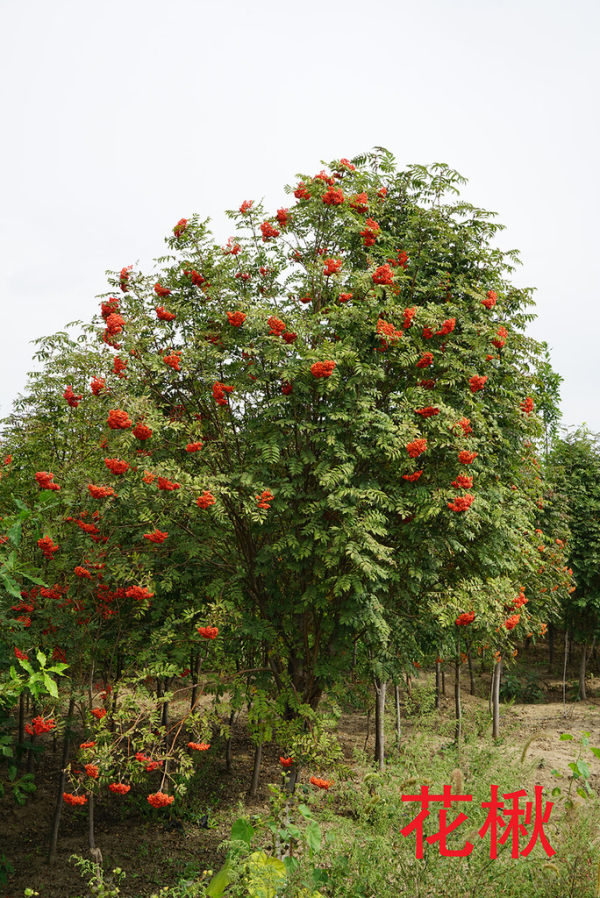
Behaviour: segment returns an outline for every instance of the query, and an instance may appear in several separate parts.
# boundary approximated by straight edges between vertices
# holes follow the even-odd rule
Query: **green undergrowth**
[[[491,784],[499,786],[499,796],[525,788],[529,794],[520,801],[535,800],[536,768],[534,753],[512,733],[503,737],[520,750],[511,762],[502,746],[469,737],[459,752],[444,734],[434,741],[427,707],[421,718],[422,731],[412,733],[396,748],[392,747],[385,772],[378,772],[362,752],[357,752],[352,767],[337,767],[337,778],[328,791],[301,784],[291,800],[278,786],[272,786],[269,809],[258,815],[245,815],[241,804],[232,828],[224,867],[183,878],[176,887],[163,887],[154,893],[161,898],[355,898],[468,898],[503,895],[512,898],[591,898],[598,895],[600,803],[586,781],[586,801],[576,795],[578,760],[588,751],[586,738],[572,741],[574,774],[565,769],[552,797],[545,788],[542,803],[555,802],[543,830],[555,854],[549,858],[538,841],[528,856],[511,857],[511,841],[498,847],[498,858],[490,858],[490,836],[479,836],[488,812],[480,804],[490,801]],[[401,831],[417,814],[421,806],[402,800],[402,795],[415,795],[426,785],[431,794],[441,794],[444,785],[451,785],[452,794],[473,795],[473,801],[452,805],[447,814],[450,824],[461,810],[468,818],[446,839],[449,850],[460,850],[468,840],[474,847],[467,857],[442,857],[437,843],[425,844],[423,859],[415,858],[415,833],[403,837]],[[435,803],[423,825],[425,837],[438,831],[440,803]],[[528,835],[519,837],[521,851],[528,844],[533,824],[527,825]],[[105,891],[94,894],[114,895],[107,876]]]

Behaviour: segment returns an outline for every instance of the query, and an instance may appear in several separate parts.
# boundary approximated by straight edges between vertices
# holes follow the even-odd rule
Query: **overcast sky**
[[[465,198],[496,212],[506,228],[500,245],[520,250],[523,264],[514,281],[536,288],[538,318],[531,333],[549,343],[554,367],[563,375],[563,420],[567,426],[584,422],[599,432],[600,254],[596,220],[599,197],[598,48],[600,5],[596,0],[311,0],[292,3],[281,0],[105,0],[97,4],[71,0],[0,0],[1,182],[0,205],[0,301],[1,305],[0,416],[7,414],[31,367],[32,339],[57,330],[73,319],[89,319],[99,305],[95,295],[106,289],[104,271],[132,263],[146,267],[164,250],[163,238],[178,220],[195,212],[214,219],[216,238],[225,240],[232,230],[222,211],[259,197],[273,210],[284,201],[283,187],[298,172],[318,172],[321,161],[356,154],[379,144],[392,150],[400,165],[444,161],[469,178]]]

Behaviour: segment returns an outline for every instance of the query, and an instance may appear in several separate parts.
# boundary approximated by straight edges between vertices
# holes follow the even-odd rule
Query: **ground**
[[[233,771],[227,772],[221,752],[207,757],[195,789],[195,797],[188,807],[156,811],[129,796],[124,800],[111,796],[97,804],[96,841],[102,852],[106,870],[121,866],[128,875],[120,887],[123,898],[147,898],[163,885],[176,883],[205,869],[218,869],[225,855],[219,844],[229,835],[231,824],[244,804],[246,814],[262,814],[268,806],[268,783],[282,780],[276,747],[266,746],[259,793],[254,801],[248,801],[247,790],[252,768],[253,746],[246,736],[243,721],[233,728]],[[36,772],[37,790],[23,808],[12,805],[8,795],[3,801],[0,853],[15,866],[4,894],[5,898],[20,898],[27,887],[36,889],[42,898],[77,898],[88,894],[84,882],[69,857],[74,854],[88,857],[85,810],[64,807],[58,856],[52,868],[47,865],[46,856],[60,760],[50,741]],[[503,734],[496,751],[514,764],[520,763],[525,747],[528,761],[535,763],[535,782],[543,785],[547,795],[559,782],[565,793],[569,780],[569,764],[577,755],[577,744],[560,740],[560,734],[589,732],[591,745],[600,746],[600,686],[600,678],[588,678],[588,701],[562,703],[562,681],[546,673],[543,659],[522,659],[529,675],[534,674],[540,703],[503,703],[501,713]],[[358,781],[368,769],[362,751],[371,757],[374,746],[373,721],[364,713],[343,713],[337,731],[347,764]],[[465,723],[479,728],[477,738],[491,742],[488,708],[489,673],[476,673],[476,696],[468,695],[468,677],[463,678]],[[403,721],[402,741],[414,739],[419,731],[419,715],[410,712],[431,685],[431,674],[421,673],[409,697],[403,689],[403,712],[411,715]],[[446,694],[442,699],[439,729],[427,732],[428,751],[440,750],[452,729],[453,683],[450,671],[446,676]],[[393,694],[388,695],[388,752],[395,752],[394,739]],[[590,755],[591,786],[600,792],[600,760]],[[559,781],[554,769],[565,775]]]

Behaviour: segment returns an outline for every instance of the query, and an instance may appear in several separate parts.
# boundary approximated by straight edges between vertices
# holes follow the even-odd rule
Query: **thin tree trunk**
[[[455,661],[455,684],[454,688],[455,702],[455,716],[456,720],[455,727],[455,741],[458,748],[460,746],[460,742],[462,730],[461,688],[461,663],[460,652],[457,645],[457,653]]]
[[[31,773],[33,768],[33,757],[34,753],[32,749],[34,744],[35,738],[35,733],[33,732],[30,737],[29,741],[30,747],[27,753],[27,762],[26,769],[27,773]],[[31,715],[33,719],[37,714],[37,707],[35,701],[32,701],[31,708]]]
[[[440,703],[442,687],[442,672],[441,668],[442,666],[439,661],[435,661],[435,706],[437,711],[441,710],[440,709]]]
[[[468,649],[467,656],[468,664],[470,679],[470,694],[475,696],[475,684],[471,653]]]
[[[72,695],[69,702],[62,748],[61,763],[61,767],[58,782],[58,788],[53,818],[48,859],[49,864],[53,863],[55,859],[58,841],[63,802],[63,793],[65,785],[69,752],[71,733],[71,727],[75,706],[75,697]]]
[[[90,791],[88,801],[88,836],[90,853],[95,862],[97,886],[98,892],[102,884],[102,863],[103,865],[102,853],[95,843],[94,822],[94,794]]]
[[[24,753],[25,731],[25,693],[21,692],[19,699],[18,726],[18,737],[17,760],[18,766],[21,767]]]
[[[587,651],[587,642],[583,642],[582,647],[579,674],[579,700],[586,701],[587,699],[585,680],[586,673]]]
[[[394,688],[395,707],[396,721],[396,743],[397,747],[400,744],[402,732],[401,719],[400,692],[399,685],[395,683]]]
[[[554,625],[551,623],[549,623],[548,630],[548,671],[551,672],[553,667],[554,659]]]
[[[119,695],[119,690],[118,685],[112,694],[110,706],[110,714],[109,721],[108,725],[110,732],[114,733],[115,729],[115,723],[114,716],[117,710],[118,701]]]
[[[291,795],[295,792],[295,787],[297,782],[298,776],[298,768],[294,763],[293,767],[289,768],[285,771],[285,789],[288,794]]]
[[[500,720],[499,707],[499,696],[502,666],[502,659],[500,656],[495,665],[493,680],[492,725],[492,738],[496,741],[499,737],[499,724]]]
[[[362,751],[366,752],[370,735],[370,729],[371,709],[370,705],[367,710],[366,733],[364,746]]]
[[[202,663],[202,656],[199,650],[195,658],[192,654],[192,669],[193,687],[191,697],[191,708],[193,709],[197,702],[199,695],[199,680]]]
[[[385,702],[387,685],[387,681],[375,679],[376,705],[376,720],[375,724],[376,730],[375,753],[375,759],[381,772],[385,769]]]
[[[236,710],[231,710],[229,717],[229,735],[226,742],[225,760],[227,772],[231,772],[232,764],[232,729],[235,718]]]
[[[374,758],[376,762],[379,757],[379,739],[380,735],[379,726],[379,703],[378,682],[376,678],[374,678],[375,702],[375,735]]]
[[[259,741],[255,749],[253,769],[251,782],[249,790],[249,797],[255,797],[257,793],[258,788],[260,771],[262,759],[262,741]]]
[[[162,714],[162,725],[168,730],[169,722],[169,702],[165,701],[163,705]],[[171,678],[166,678],[163,682],[163,696],[169,690],[171,683]]]
[[[442,664],[441,669],[441,687],[442,695],[446,695],[445,671],[443,665]]]
[[[566,719],[567,714],[566,705],[566,681],[567,673],[568,651],[569,640],[568,639],[568,630],[569,629],[565,628],[564,641],[564,653],[563,676],[562,688],[563,696],[563,715]]]
[[[88,839],[90,852],[93,854],[96,848],[95,842],[94,823],[94,793],[90,791],[88,799]]]

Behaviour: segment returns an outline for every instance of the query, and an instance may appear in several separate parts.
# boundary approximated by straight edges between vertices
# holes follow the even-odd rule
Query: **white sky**
[[[62,328],[73,319],[89,319],[97,307],[96,294],[106,289],[104,270],[134,263],[147,267],[164,249],[163,239],[179,218],[195,213],[215,219],[215,236],[223,240],[233,231],[221,211],[260,197],[275,211],[296,172],[315,173],[323,160],[353,155],[379,144],[391,149],[400,164],[445,161],[470,179],[465,198],[497,213],[506,227],[500,245],[520,249],[523,263],[514,280],[537,288],[538,319],[531,332],[550,344],[554,366],[563,376],[563,423],[600,429],[598,358],[600,257],[596,218],[599,199],[598,49],[600,5],[596,0],[318,0],[290,3],[285,0],[106,0],[96,4],[74,0],[0,0],[0,120],[3,134],[0,143],[0,415],[6,415],[31,366],[32,339]]]

